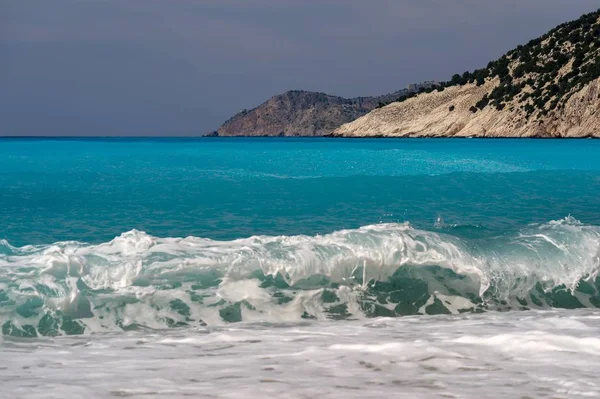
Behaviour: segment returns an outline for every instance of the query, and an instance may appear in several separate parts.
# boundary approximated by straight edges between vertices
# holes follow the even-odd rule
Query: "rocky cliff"
[[[454,76],[451,81],[445,83],[428,93],[405,97],[342,126],[334,131],[333,136],[350,136],[431,137],[439,136],[504,137],[600,137],[600,10],[574,21],[561,25],[545,35],[511,51],[496,61],[490,62],[486,68]]]
[[[361,97],[349,99],[320,93],[303,91],[289,91],[283,94],[275,96],[259,106],[251,110],[244,110],[225,122],[216,132],[220,136],[320,136],[329,134],[341,125],[352,121],[374,109],[381,103],[388,103],[408,92],[405,90],[378,97]]]

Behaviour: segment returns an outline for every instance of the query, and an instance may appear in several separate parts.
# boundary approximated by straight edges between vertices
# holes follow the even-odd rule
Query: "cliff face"
[[[341,125],[352,121],[374,109],[380,102],[385,103],[396,99],[404,92],[398,92],[378,97],[362,97],[350,99],[320,93],[301,91],[289,91],[283,94],[275,96],[254,109],[240,112],[221,126],[217,132],[219,136],[320,136],[329,134]]]
[[[344,125],[334,131],[333,135],[350,137],[365,136],[409,137],[600,137],[600,78],[574,93],[562,107],[544,116],[538,113],[528,116],[518,105],[518,100],[508,103],[503,110],[487,107],[472,113],[472,106],[497,86],[498,80],[493,80],[479,87],[474,84],[448,88],[444,91],[421,95],[401,103],[393,103],[383,108],[377,109],[353,122]]]
[[[430,93],[425,93],[375,110],[366,115],[335,130],[333,135],[354,137],[360,136],[421,137],[450,136],[495,137],[600,137],[600,10],[572,22],[561,25],[544,36],[514,50],[480,70],[455,76],[451,80]]]

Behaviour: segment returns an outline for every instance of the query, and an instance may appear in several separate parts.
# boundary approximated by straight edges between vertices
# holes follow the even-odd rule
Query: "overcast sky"
[[[394,91],[412,82],[448,79],[452,74],[481,67],[516,46],[544,33],[558,24],[599,8],[598,0],[200,0],[0,0],[0,135],[190,135],[208,133],[242,108],[252,108],[274,95],[290,89],[314,90],[342,96],[378,95]]]

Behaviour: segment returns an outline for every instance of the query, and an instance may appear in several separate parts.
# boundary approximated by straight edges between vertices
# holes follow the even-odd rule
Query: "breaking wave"
[[[136,230],[124,233],[109,242],[93,245],[73,241],[15,247],[0,239],[0,322],[3,335],[27,337],[139,329],[156,329],[229,323],[243,321],[286,322],[304,319],[330,320],[372,317],[557,308],[600,307],[600,227],[585,225],[569,217],[563,220],[528,226],[517,233],[479,240],[459,238],[439,230],[434,232],[415,229],[409,224],[380,224],[315,236],[258,236],[230,241],[217,241],[201,238],[158,238]]]

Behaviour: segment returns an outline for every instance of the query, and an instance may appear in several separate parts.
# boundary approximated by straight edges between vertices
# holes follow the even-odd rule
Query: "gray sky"
[[[480,67],[514,47],[544,33],[558,24],[595,10],[600,6],[597,0],[217,0],[0,0],[0,135],[185,135],[206,133],[243,108],[252,108],[271,96],[290,89],[314,90],[345,96],[376,95],[394,91],[412,82],[434,79],[445,80],[455,73]]]

